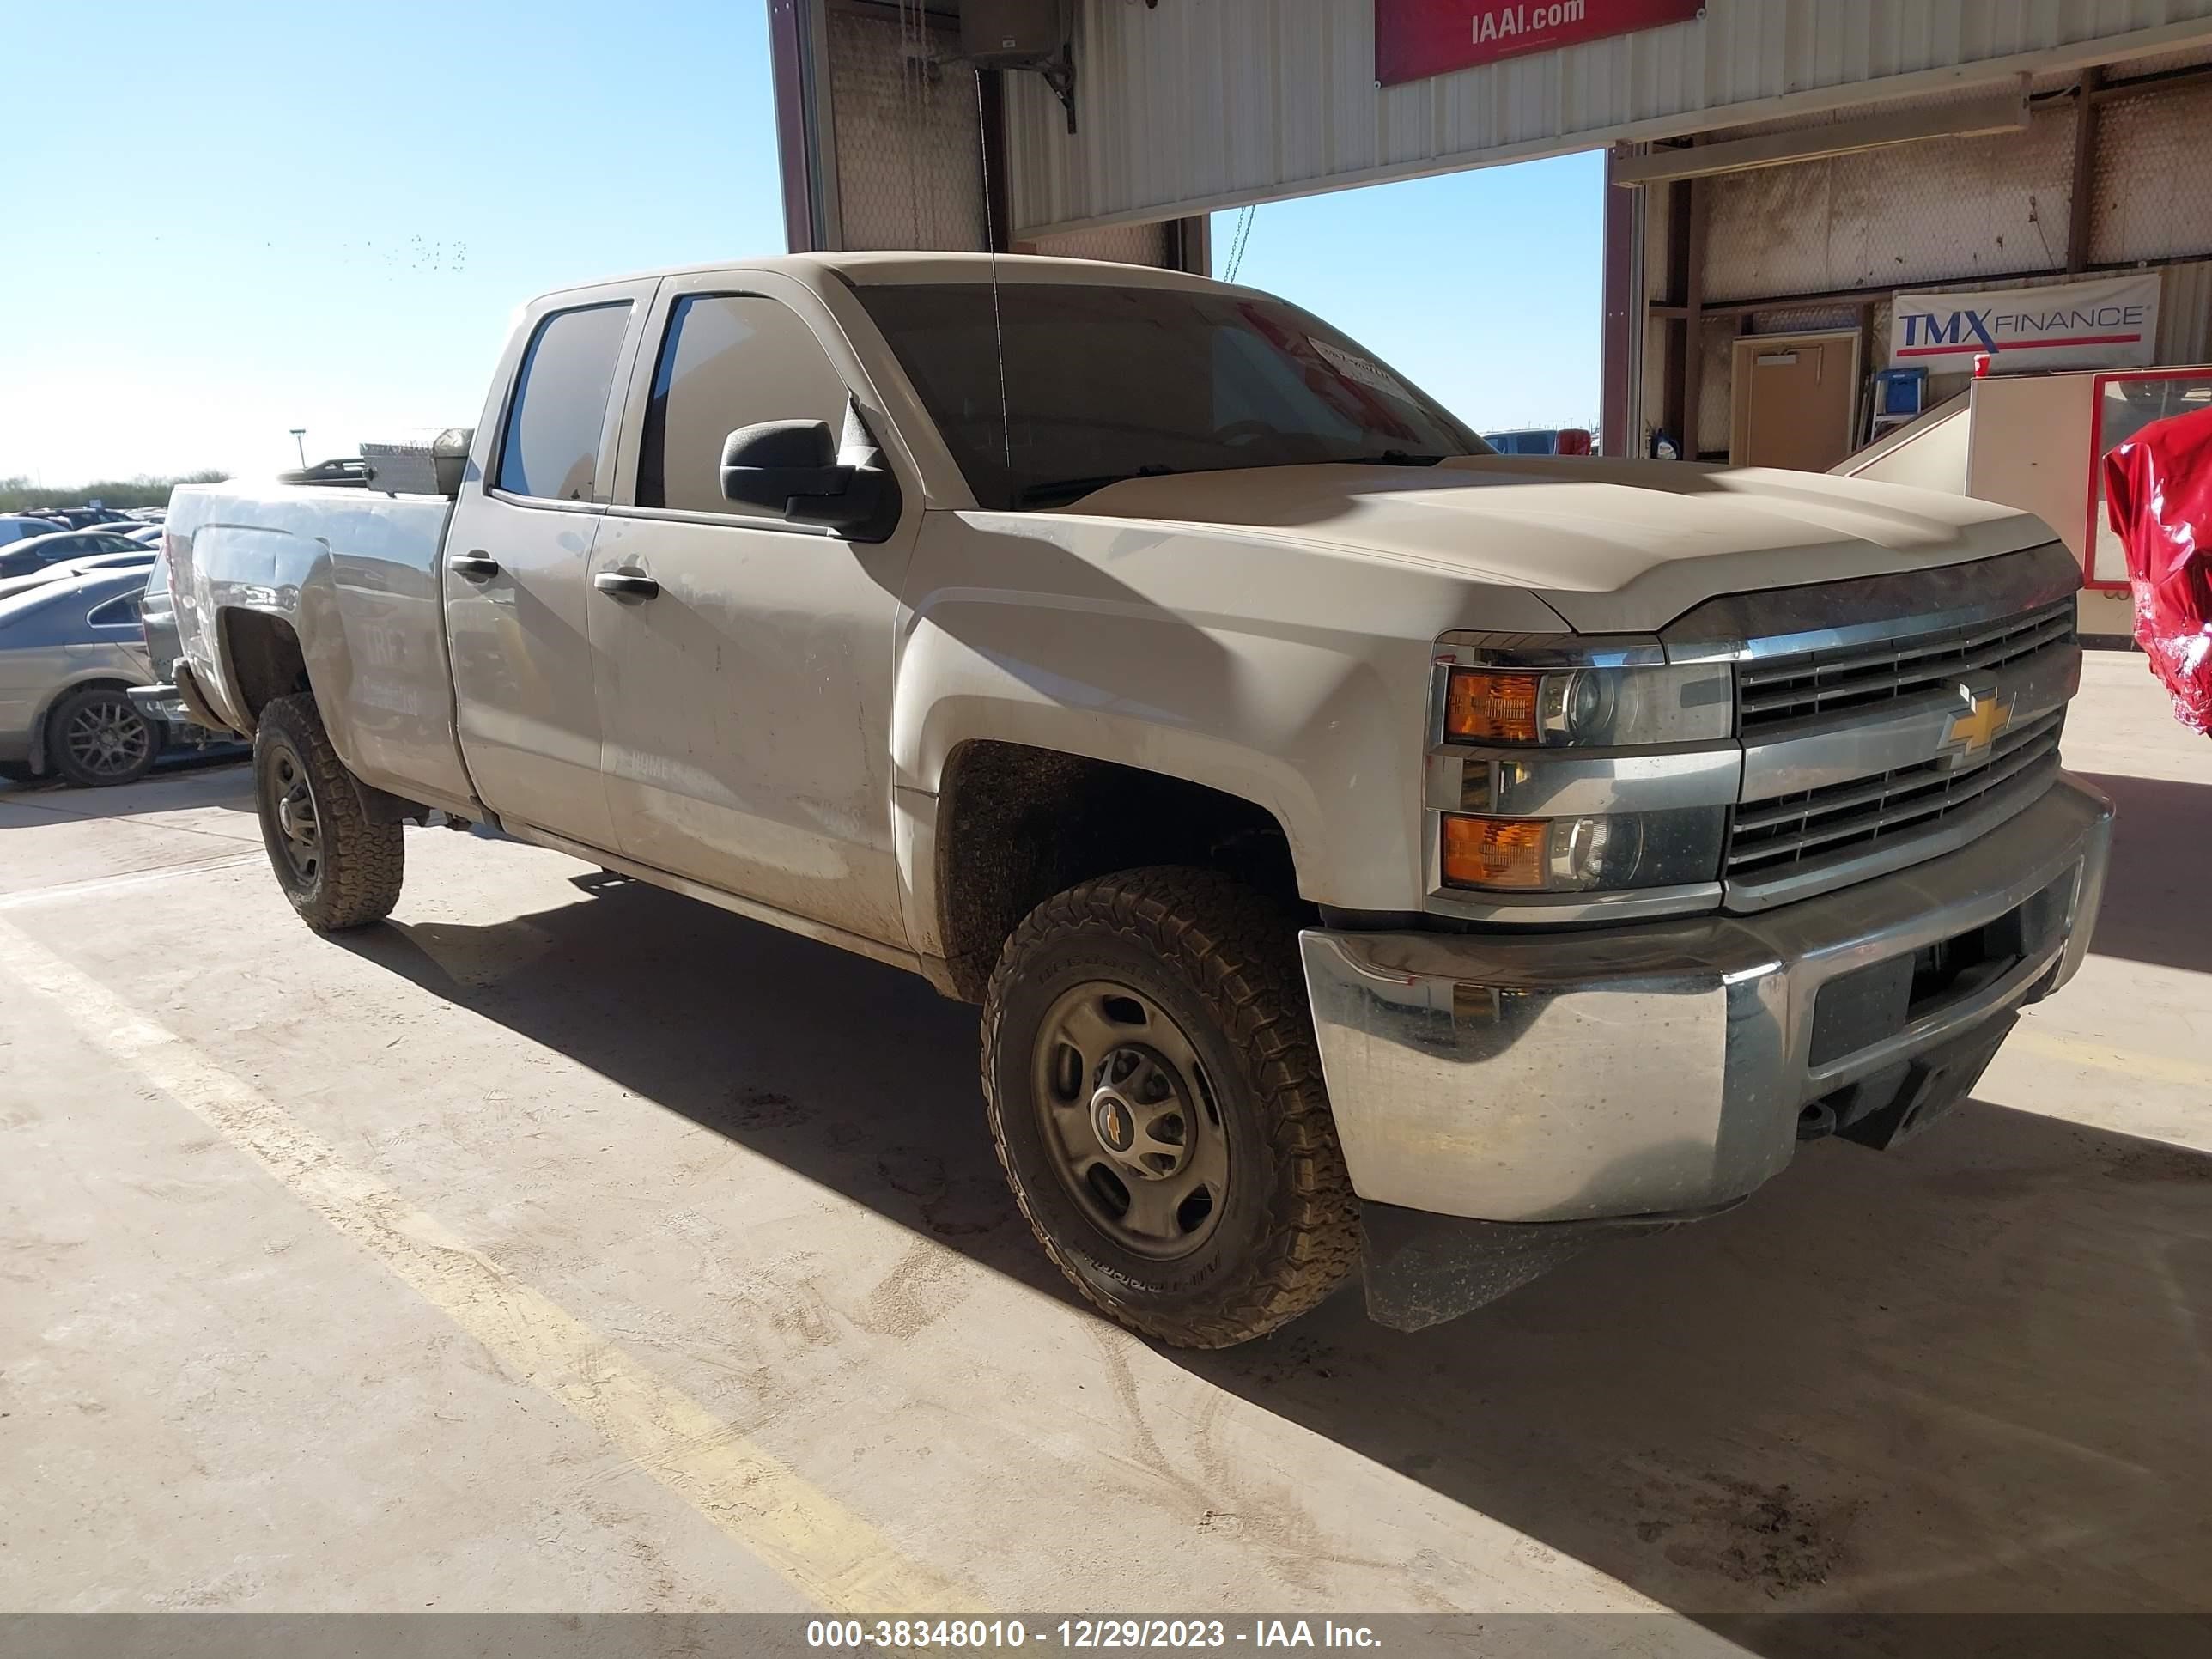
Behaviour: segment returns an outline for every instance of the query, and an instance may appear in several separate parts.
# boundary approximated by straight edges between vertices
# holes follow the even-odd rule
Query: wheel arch
[[[1299,902],[1295,844],[1282,818],[1267,804],[1174,774],[1101,757],[1001,739],[965,739],[947,754],[934,797],[905,803],[916,820],[927,819],[926,847],[909,845],[908,876],[916,945],[945,991],[980,1003],[1005,942],[1036,904],[1081,882],[1140,866],[1174,865],[1219,871],[1292,906]]]
[[[252,738],[266,705],[278,696],[315,691],[300,634],[289,617],[268,611],[236,605],[225,607],[216,614],[216,641],[223,712],[243,737]]]

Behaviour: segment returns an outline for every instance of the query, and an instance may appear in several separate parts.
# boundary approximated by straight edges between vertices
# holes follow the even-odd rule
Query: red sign
[[[1376,81],[1386,86],[1437,76],[1474,65],[1695,19],[1703,10],[1702,0],[1375,0]]]

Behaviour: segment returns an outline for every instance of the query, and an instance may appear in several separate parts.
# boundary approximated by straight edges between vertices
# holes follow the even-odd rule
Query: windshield
[[[862,285],[858,295],[915,384],[980,504],[997,508],[1056,507],[1121,478],[1165,473],[1351,461],[1425,465],[1447,456],[1491,451],[1443,409],[1349,339],[1304,311],[1273,300],[1179,289],[1032,283],[984,283]],[[1000,336],[1003,335],[1003,422]]]

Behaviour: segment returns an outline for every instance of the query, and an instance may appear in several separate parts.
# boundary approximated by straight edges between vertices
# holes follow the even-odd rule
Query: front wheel
[[[252,745],[257,805],[264,842],[276,879],[297,914],[317,931],[335,933],[382,921],[397,904],[404,877],[404,840],[401,826],[370,818],[353,779],[331,744],[312,696],[293,696],[272,699],[259,717]]]
[[[1152,867],[1081,884],[1044,902],[1023,922],[1006,947],[989,987],[984,1016],[983,1079],[992,1132],[1013,1193],[1044,1248],[1086,1298],[1130,1328],[1180,1346],[1223,1347],[1266,1334],[1319,1304],[1357,1264],[1359,1246],[1356,1206],[1323,1090],[1290,920],[1261,895],[1209,871]]]

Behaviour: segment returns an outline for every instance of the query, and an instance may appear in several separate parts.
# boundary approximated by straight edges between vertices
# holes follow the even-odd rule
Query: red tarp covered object
[[[2106,454],[2104,464],[2109,524],[2124,546],[2135,611],[2135,636],[2148,655],[2153,672],[2172,694],[2176,719],[2199,733],[2212,732],[2212,410],[2157,421]]]

